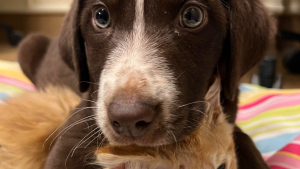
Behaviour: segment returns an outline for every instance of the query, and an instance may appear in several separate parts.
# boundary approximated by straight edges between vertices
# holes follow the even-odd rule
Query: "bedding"
[[[33,90],[36,88],[32,84],[22,72],[20,68],[18,63],[14,62],[2,61],[0,59],[0,103],[3,103],[3,100],[12,96],[22,93],[27,90]]]
[[[300,169],[300,90],[280,90],[268,89],[248,84],[244,84],[240,86],[241,91],[239,109],[237,119],[237,123],[253,140],[269,166],[273,169]]]
[[[237,123],[245,132],[251,136],[266,161],[272,169],[300,169],[300,90],[276,90],[268,89],[253,85],[243,84],[240,87],[241,92],[240,96],[239,111],[237,119]],[[35,90],[35,88],[23,74],[17,62],[0,61],[0,104],[4,102],[5,99],[22,93],[28,90]]]

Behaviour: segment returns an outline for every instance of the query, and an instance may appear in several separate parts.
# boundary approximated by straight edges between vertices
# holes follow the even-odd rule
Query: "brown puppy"
[[[234,123],[237,110],[237,87],[241,76],[262,59],[275,33],[275,27],[274,23],[259,0],[131,0],[74,0],[71,10],[67,16],[60,38],[52,41],[44,37],[38,36],[30,36],[20,47],[20,61],[24,71],[40,89],[50,83],[67,85],[78,91],[75,84],[77,83],[81,92],[86,92],[85,98],[97,104],[83,103],[78,107],[98,107],[75,115],[70,123],[91,115],[98,115],[96,122],[109,142],[123,146],[134,144],[141,146],[150,146],[154,147],[173,143],[175,138],[180,141],[192,133],[203,120],[205,115],[201,113],[205,110],[204,97],[217,72],[221,73],[222,92],[221,97],[224,109],[230,123]],[[68,141],[57,141],[47,161],[46,169],[60,168],[64,167],[64,161],[59,161],[66,158],[72,147],[88,134],[83,129],[85,124],[79,124],[68,133],[63,140]],[[242,168],[267,168],[258,152],[249,138],[241,134],[234,134],[243,138],[235,137],[236,144],[242,146],[237,150],[243,150],[251,145],[250,151],[257,157],[240,161],[246,162]],[[74,163],[83,158],[87,152],[83,150],[76,153],[69,161],[71,168],[79,168]],[[244,157],[243,153],[238,156]],[[95,145],[91,144],[95,150]]]
[[[232,136],[233,126],[227,122],[220,103],[220,85],[218,80],[210,89],[206,96],[206,100],[207,106],[206,111],[206,115],[203,121],[192,134],[184,139],[173,144],[161,147],[151,148],[143,148],[135,146],[125,147],[116,147],[112,145],[107,145],[96,152],[97,158],[94,163],[111,168],[122,166],[127,169],[176,169],[183,168],[188,169],[213,168],[211,169],[222,168],[235,169],[237,168],[233,138]],[[48,136],[66,119],[73,108],[79,103],[79,99],[74,93],[67,89],[61,89],[49,88],[44,92],[30,92],[7,101],[5,105],[0,105],[1,116],[0,123],[0,143],[2,147],[0,149],[0,169],[42,169],[49,151],[49,145],[51,141],[44,143]],[[53,139],[58,133],[58,131],[52,135]]]

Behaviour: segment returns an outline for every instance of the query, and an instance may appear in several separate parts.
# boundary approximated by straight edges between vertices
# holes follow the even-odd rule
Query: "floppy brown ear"
[[[267,10],[259,0],[227,0],[228,5],[229,27],[227,39],[225,43],[225,47],[223,53],[223,59],[227,61],[221,61],[221,67],[226,69],[225,73],[221,74],[222,78],[222,84],[224,91],[225,97],[231,100],[235,99],[240,78],[248,71],[258,63],[260,62],[266,53],[276,33],[276,25],[274,20],[269,14]]]
[[[85,49],[84,39],[83,38],[80,29],[81,10],[80,6],[82,6],[82,1],[78,0],[74,0],[70,10],[65,19],[62,31],[59,38],[59,46],[60,54],[62,58],[68,66],[78,74],[78,77],[80,89],[81,92],[85,92],[88,91],[90,78]]]

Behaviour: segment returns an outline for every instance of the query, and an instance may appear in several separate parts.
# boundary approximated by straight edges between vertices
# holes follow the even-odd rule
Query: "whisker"
[[[100,84],[98,83],[94,83],[86,81],[80,81],[80,83],[87,83],[100,86]]]
[[[196,109],[190,109],[190,110],[198,112],[202,114],[207,117],[208,117],[208,114],[207,114],[200,110]]]
[[[46,142],[57,132],[59,128],[60,128],[72,117],[78,113],[84,110],[94,108],[98,108],[96,107],[86,107],[84,108],[83,108],[79,110],[74,113],[69,117],[56,129],[48,136],[50,137],[47,137],[47,138],[43,144],[43,148],[44,147]]]
[[[76,147],[78,147],[78,145],[80,146],[83,140],[84,141],[84,139],[86,139],[90,134],[93,133],[94,131],[96,131],[96,130],[101,130],[98,127],[96,127],[91,131],[88,134],[86,134],[86,136],[81,139],[76,146]],[[80,144],[80,145],[79,145]]]
[[[177,140],[173,132],[170,133],[172,134],[174,139],[177,145]]]
[[[91,141],[84,147],[86,149],[95,139],[99,139],[99,138],[102,134],[102,132],[99,132],[98,136],[96,137]]]
[[[183,72],[174,80],[178,80],[185,72]]]
[[[65,161],[65,168],[67,169],[67,161],[71,154],[71,153],[75,147],[77,145],[73,146],[69,153],[68,154]]]
[[[179,106],[177,107],[180,108],[190,105],[200,103],[208,103],[205,101],[195,101],[197,102],[193,102]]]
[[[90,121],[97,119],[95,117],[95,115],[91,115],[93,116],[89,116],[85,118],[84,118],[73,123],[62,130],[63,131],[64,131],[61,135],[60,137],[62,137],[62,135],[63,135],[69,130],[73,127],[77,125],[85,122],[86,124],[89,120]],[[86,127],[89,128],[90,128],[90,126]]]
[[[75,151],[74,148],[79,144],[75,144],[77,145],[74,145],[68,154],[65,161],[65,168],[67,169],[67,161],[71,154],[73,155],[71,156],[73,156]],[[74,152],[73,151],[74,149]],[[73,152],[73,153],[72,153],[72,152]]]
[[[97,139],[98,137],[97,142],[97,151],[99,146],[100,146],[99,143],[99,139],[102,134],[103,136],[103,132],[101,132],[101,134],[100,132],[98,136]]]
[[[73,127],[79,124],[89,121],[94,120],[94,118],[91,118],[96,115],[92,115],[77,121],[68,126],[58,133],[56,136],[52,141],[49,148],[51,148],[51,147],[54,142],[59,136],[61,137],[63,135]]]
[[[98,92],[100,91],[98,90],[94,91],[91,95],[91,98],[93,98],[93,95]]]
[[[73,157],[74,154],[77,148],[78,148],[84,143],[91,138],[100,132],[101,132],[100,128],[99,131],[98,131],[89,137],[85,140],[79,145],[74,148],[76,149],[74,149],[71,157]]]
[[[107,138],[103,137],[98,147],[102,147],[104,143],[104,142],[106,139]]]
[[[97,125],[99,124],[94,124],[92,125],[91,125],[86,128],[83,129],[88,129]]]
[[[86,99],[81,99],[81,100],[90,102],[95,103],[96,103],[98,102]]]

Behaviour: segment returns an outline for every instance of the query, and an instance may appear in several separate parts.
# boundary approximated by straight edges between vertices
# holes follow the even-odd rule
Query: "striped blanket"
[[[251,85],[243,84],[240,88],[242,92],[240,96],[240,100],[239,111],[237,119],[237,124],[247,133],[252,137],[267,163],[271,166],[272,169],[300,169],[300,90],[271,90]]]
[[[256,86],[247,84],[242,84],[240,87],[241,92],[240,99],[239,111],[237,119],[237,124],[247,133],[252,137],[267,163],[269,164],[272,169],[300,169],[300,90],[271,90]],[[0,61],[0,102],[9,97],[20,94],[27,90],[34,90],[35,88],[30,82],[22,73],[18,64],[10,62]]]

